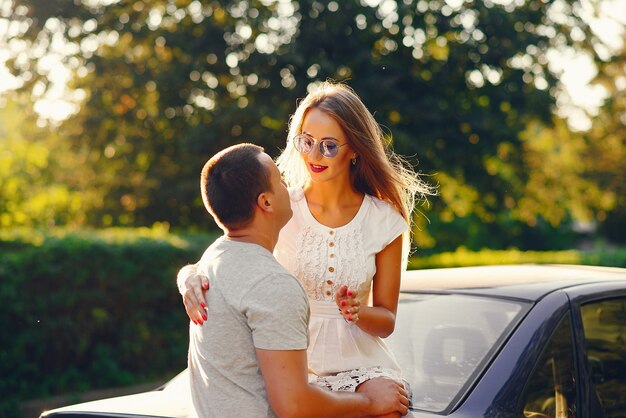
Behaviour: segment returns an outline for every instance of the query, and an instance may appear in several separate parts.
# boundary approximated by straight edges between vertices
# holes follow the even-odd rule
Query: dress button
[[[329,234],[332,235],[334,234],[334,231],[330,230],[332,231],[329,231]]]
[[[331,258],[335,257],[334,256],[334,254],[332,253],[328,256]]]
[[[334,242],[330,242],[329,245],[330,247],[334,247]]]
[[[334,268],[333,267],[329,267],[329,272],[332,272],[330,273],[334,272]]]
[[[332,283],[332,280],[327,280],[327,284],[330,285],[332,285],[333,281]]]
[[[326,295],[329,296],[331,295],[331,291],[326,291]]]

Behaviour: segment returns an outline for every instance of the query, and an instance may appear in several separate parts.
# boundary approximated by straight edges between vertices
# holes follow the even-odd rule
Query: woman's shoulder
[[[409,225],[403,215],[391,203],[373,196],[369,196],[369,212],[367,216],[367,221],[364,227],[368,232],[367,236],[371,236],[375,245],[379,247],[376,252],[385,247],[394,239],[406,231]]]
[[[399,230],[403,230],[407,228],[408,224],[406,220],[399,210],[389,202],[371,195],[365,195],[369,202],[369,209],[366,217],[367,219],[367,223],[378,230],[383,226],[383,228],[394,234]]]
[[[369,200],[370,204],[374,211],[383,215],[390,215],[395,213],[399,216],[402,216],[400,212],[393,205],[387,201],[371,195],[366,194],[365,198]]]

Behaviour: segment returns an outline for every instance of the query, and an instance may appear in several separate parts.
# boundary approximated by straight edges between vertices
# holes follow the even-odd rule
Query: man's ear
[[[264,192],[260,194],[259,195],[257,199],[257,204],[262,211],[267,212],[273,212],[271,197],[268,193]]]

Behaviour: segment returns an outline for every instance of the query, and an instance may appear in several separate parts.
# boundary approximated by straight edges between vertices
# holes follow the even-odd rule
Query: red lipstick
[[[310,163],[309,162],[309,166],[312,172],[317,173],[319,173],[323,171],[329,167],[326,166],[318,165]]]

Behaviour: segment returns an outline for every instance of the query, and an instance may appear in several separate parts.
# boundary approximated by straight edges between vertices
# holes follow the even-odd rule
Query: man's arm
[[[256,349],[256,354],[264,380],[270,404],[275,413],[280,417],[297,417],[301,418],[314,417],[335,417],[356,418],[380,415],[397,411],[404,415],[408,413],[408,402],[407,393],[400,384],[389,379],[375,379],[372,383],[372,390],[365,393],[339,392],[333,392],[308,383],[308,375],[306,350],[270,350]]]
[[[206,319],[206,301],[204,293],[209,287],[208,277],[197,274],[198,264],[193,264],[182,267],[177,276],[177,285],[180,293],[183,299],[183,303],[186,311],[191,321],[201,326]]]

